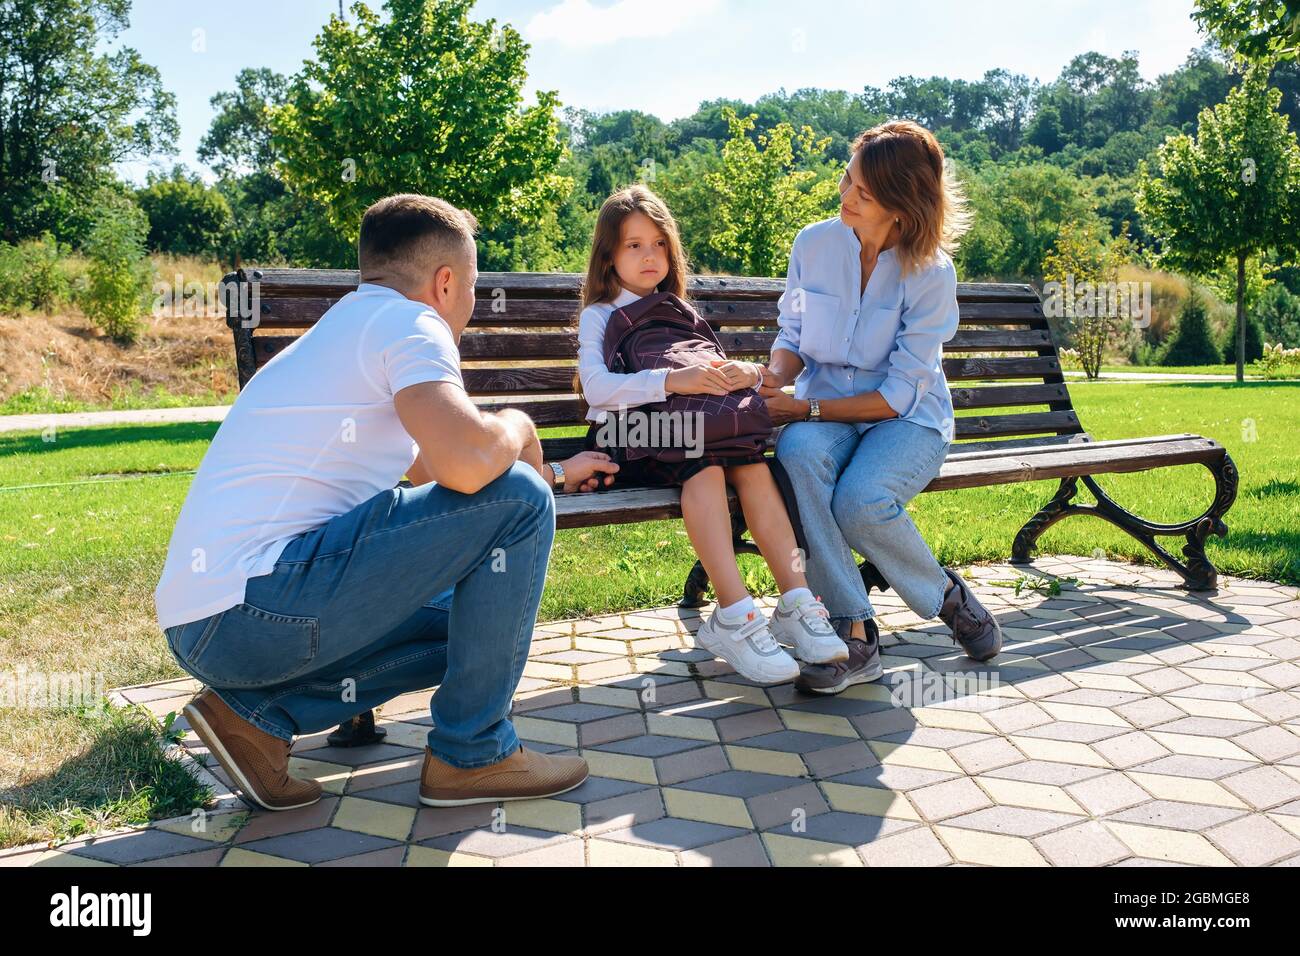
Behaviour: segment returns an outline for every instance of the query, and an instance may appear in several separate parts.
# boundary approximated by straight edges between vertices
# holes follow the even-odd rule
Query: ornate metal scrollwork
[[[1059,520],[1073,514],[1091,514],[1106,520],[1141,542],[1170,568],[1180,574],[1189,590],[1214,590],[1217,586],[1217,571],[1207,557],[1204,546],[1209,535],[1225,536],[1228,529],[1222,518],[1235,502],[1240,474],[1226,450],[1218,461],[1204,463],[1215,478],[1215,496],[1206,511],[1190,521],[1168,524],[1151,522],[1126,510],[1109,497],[1092,476],[1064,478],[1051,500],[1025,524],[1016,536],[1012,551],[1012,563],[1028,563],[1040,535]],[[1157,537],[1182,536],[1187,540],[1181,551],[1185,561],[1181,561],[1158,543]],[[1080,479],[1097,500],[1095,506],[1072,503]]]

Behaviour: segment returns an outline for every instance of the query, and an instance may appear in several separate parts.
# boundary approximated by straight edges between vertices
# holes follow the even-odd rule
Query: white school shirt
[[[608,320],[615,310],[637,301],[641,297],[620,286],[620,293],[612,303],[595,303],[585,308],[580,315],[578,336],[579,340],[578,369],[584,397],[589,406],[586,416],[588,421],[604,422],[608,412],[666,400],[665,383],[670,368],[648,369],[633,373],[616,373],[609,371],[604,359],[604,340]]]
[[[420,451],[397,417],[392,397],[403,388],[425,382],[452,382],[463,389],[458,348],[450,326],[431,308],[384,286],[364,283],[333,306],[310,329],[261,369],[242,390],[205,454],[177,520],[155,599],[159,625],[164,629],[208,617],[244,602],[247,579],[270,573],[289,541],[397,485]]]

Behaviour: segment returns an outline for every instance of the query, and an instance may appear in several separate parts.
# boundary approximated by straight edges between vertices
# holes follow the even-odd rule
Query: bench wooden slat
[[[472,395],[555,392],[569,394],[573,393],[573,377],[576,372],[575,364],[545,367],[493,368],[466,367],[461,370],[467,390]],[[950,388],[956,410],[1042,405],[1068,401],[1068,392],[1063,384],[1032,385],[960,386]]]
[[[564,328],[574,325],[580,309],[574,299],[539,299],[482,297],[477,300],[470,327]],[[339,297],[322,297],[268,296],[264,294],[260,297],[258,329],[302,329],[311,327],[330,308],[339,301]],[[693,304],[704,318],[716,327],[748,325],[776,329],[778,310],[775,300],[734,300],[696,299]],[[1040,306],[1025,302],[976,302],[963,303],[960,319],[963,325],[1026,326],[1046,331],[1047,325]]]
[[[246,279],[257,281],[261,297],[313,297],[338,298],[355,289],[361,278],[356,270],[266,269],[247,270]],[[475,293],[488,298],[494,289],[505,289],[509,295],[536,298],[576,298],[584,276],[578,273],[512,273],[480,272]],[[691,275],[686,283],[689,296],[725,299],[774,299],[784,290],[785,280],[779,278]],[[958,283],[957,292],[959,301],[985,302],[1006,301],[1038,303],[1038,296],[1031,285],[1019,283]],[[236,283],[240,276],[232,273],[223,278],[223,284]]]
[[[1043,378],[1047,376],[1059,376],[1060,370],[1059,361],[1054,357],[1038,357],[1004,358],[968,358],[944,359],[942,365],[948,382],[960,381]]]
[[[1077,416],[1073,411],[1049,411],[1033,413],[958,417],[955,422],[955,434],[958,439],[984,437],[1030,435],[1052,432],[1057,434],[1081,432]],[[586,403],[574,396],[539,397],[523,396],[497,396],[493,397],[475,397],[474,401],[483,411],[492,411],[510,407],[526,411],[537,424],[550,426],[582,423],[587,409]]]
[[[1171,442],[1142,442],[1116,447],[1103,443],[1082,443],[1065,448],[1043,449],[1033,454],[1012,454],[990,458],[946,461],[940,475],[926,490],[934,491],[1100,474],[1128,473],[1181,464],[1193,464],[1216,461],[1223,455],[1223,447],[1210,439],[1195,437]]]
[[[948,457],[951,458],[958,454],[969,455],[983,453],[994,457],[1014,452],[1019,454],[1039,447],[1056,448],[1068,443],[1089,441],[1090,437],[1085,431],[1076,433],[1035,437],[1012,437],[981,441],[968,440],[954,443],[950,449]]]
[[[1182,433],[1170,435],[1100,441],[1094,441],[1086,432],[1073,435],[1047,438],[1010,440],[984,443],[974,442],[952,445],[947,457],[947,461],[966,461],[1006,456],[1012,450],[1017,455],[1033,455],[1067,449],[1085,442],[1093,447],[1108,448],[1119,448],[1194,440],[1203,437],[1190,433]]]
[[[1059,434],[1082,432],[1076,413],[1072,411],[1050,411],[1034,413],[957,417],[955,421],[955,432],[957,439],[983,437],[1029,435],[1051,432]]]
[[[480,332],[462,335],[459,353],[464,360],[522,361],[532,359],[573,359],[577,351],[577,332]],[[1060,373],[1059,362],[1053,356],[1040,356],[1035,358],[1009,359],[985,358],[944,358],[944,369],[950,381],[1009,378],[1034,378]],[[978,333],[958,332],[956,349],[960,351],[1029,351],[1035,349],[1045,352],[1051,348],[1050,340],[1043,342],[1033,338],[1038,333],[989,333],[1002,339],[980,338],[975,345],[967,337]],[[728,354],[737,357],[766,357],[776,336],[770,332],[732,332],[723,330],[718,337]],[[294,341],[297,336],[253,336],[254,357],[259,368]]]
[[[1068,392],[1063,384],[1010,385],[978,387],[966,386],[950,387],[954,409],[958,411],[972,409],[1029,406],[1064,402],[1068,401]]]
[[[1200,436],[1186,435],[1107,442],[1078,443],[1014,454],[997,454],[986,457],[951,455],[926,492],[1096,474],[1136,472],[1160,466],[1214,462],[1224,451],[1217,442]],[[557,528],[573,528],[681,517],[679,489],[627,488],[589,494],[557,496]]]

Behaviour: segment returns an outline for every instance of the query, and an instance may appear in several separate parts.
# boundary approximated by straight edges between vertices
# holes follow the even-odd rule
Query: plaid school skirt
[[[590,451],[599,451],[609,455],[620,468],[615,478],[614,487],[667,487],[680,486],[687,480],[705,468],[715,465],[724,467],[737,465],[770,463],[770,458],[760,453],[729,456],[704,454],[697,458],[689,458],[679,462],[665,462],[652,457],[645,457],[629,460],[626,455],[627,450],[620,446],[598,446],[597,435],[601,427],[600,423],[593,423],[585,437],[584,448]]]

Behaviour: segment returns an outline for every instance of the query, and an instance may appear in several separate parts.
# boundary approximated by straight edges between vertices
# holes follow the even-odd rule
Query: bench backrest
[[[1059,357],[1037,293],[1026,284],[960,283],[958,289],[961,328],[945,346],[943,364],[957,411],[955,452],[1058,443],[1083,434],[1062,374]],[[474,317],[460,340],[466,390],[484,410],[512,406],[525,410],[539,426],[583,425],[586,406],[572,389],[577,354],[576,321],[581,275],[562,273],[480,273]],[[234,335],[240,386],[359,283],[356,271],[265,269],[231,274],[222,281],[229,323]],[[777,332],[777,301],[786,284],[781,279],[693,275],[687,291],[700,314],[714,326],[730,356],[764,361]],[[580,438],[547,441],[547,456],[573,453],[581,443]]]

